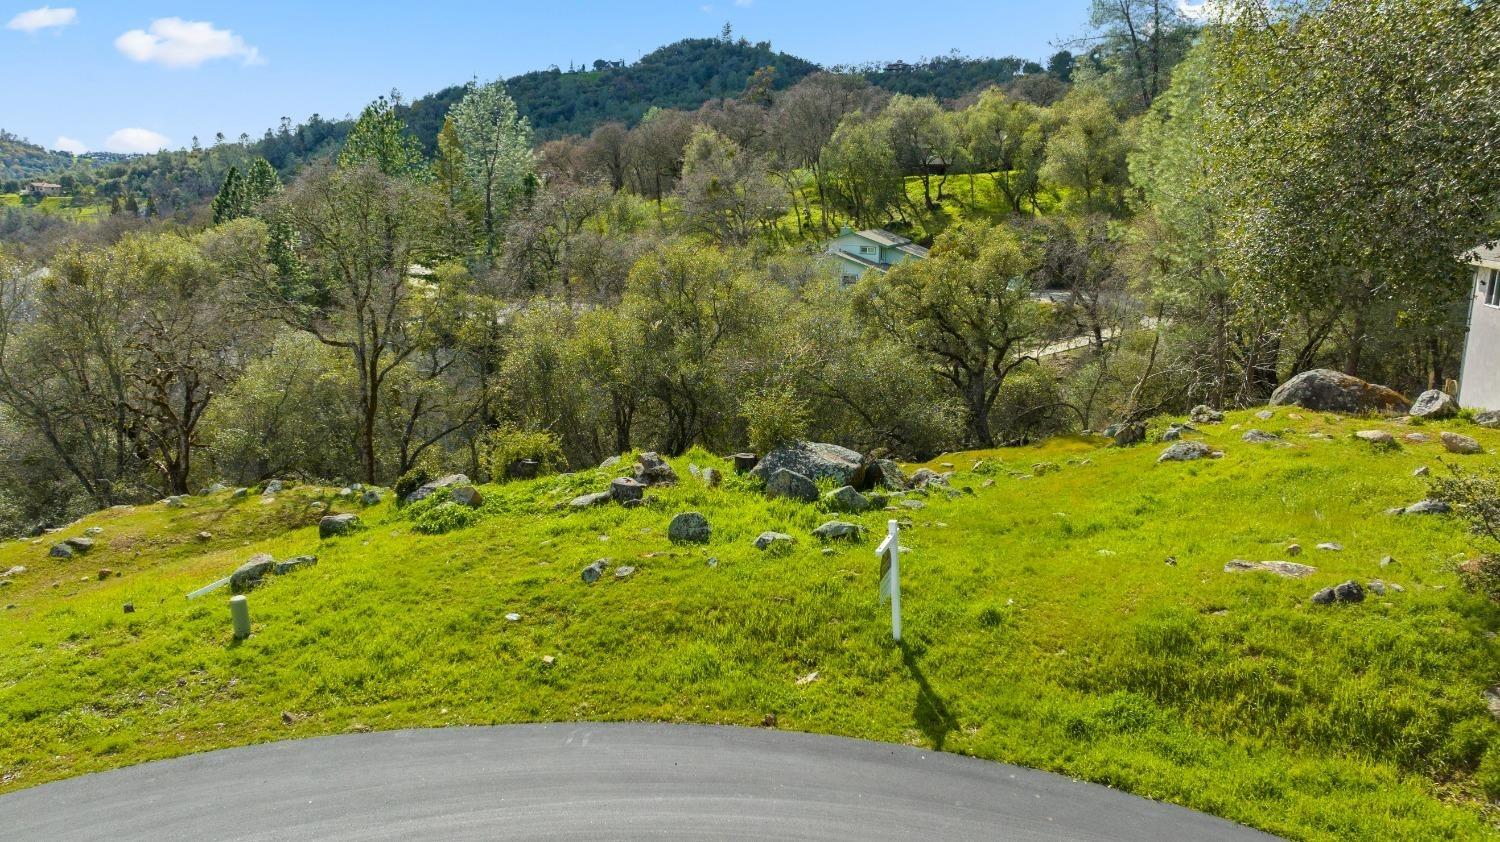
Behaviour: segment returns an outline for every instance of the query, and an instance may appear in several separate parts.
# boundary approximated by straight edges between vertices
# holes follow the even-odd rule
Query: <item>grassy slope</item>
[[[41,213],[60,215],[82,221],[92,219],[108,212],[108,204],[98,204],[76,207],[72,204],[72,197],[49,196],[42,199],[39,203],[29,206]],[[0,207],[19,207],[23,205],[22,197],[17,193],[0,194]]]
[[[1481,688],[1496,679],[1498,609],[1462,591],[1447,559],[1470,548],[1458,525],[1444,518],[1392,518],[1382,510],[1423,496],[1411,468],[1444,457],[1435,443],[1380,452],[1347,437],[1366,422],[1280,414],[1269,423],[1239,413],[1204,434],[1228,453],[1222,460],[1156,466],[1157,446],[1105,450],[1075,438],[985,455],[1004,460],[991,488],[968,470],[973,455],[950,457],[976,496],[931,496],[904,534],[913,551],[904,570],[907,645],[893,646],[876,593],[875,537],[824,556],[809,531],[828,516],[814,508],[748,494],[736,479],[713,491],[686,475],[690,455],[677,463],[684,480],[652,507],[559,513],[553,504],[603,484],[603,470],[486,490],[485,520],[443,536],[419,536],[387,503],[363,513],[370,530],[320,544],[307,504],[317,490],[286,491],[274,505],[200,496],[178,511],[157,505],[98,513],[55,537],[101,525],[100,545],[85,559],[48,560],[45,542],[0,545],[0,567],[29,566],[0,596],[17,607],[0,613],[0,790],[185,752],[349,730],[545,720],[644,719],[752,724],[774,711],[781,727],[924,745],[1065,772],[1301,838],[1482,838],[1496,831],[1468,769],[1500,732],[1483,708]],[[256,634],[232,644],[224,593],[187,603],[182,594],[225,574],[254,551],[319,554],[318,567],[277,579],[250,596]],[[1305,581],[1221,572],[1225,560],[1279,558],[1294,539],[1320,572]],[[1380,577],[1407,589],[1350,607],[1315,608],[1306,597],[1322,585]],[[708,547],[672,547],[664,533],[672,513],[703,510],[715,528]],[[629,580],[581,584],[578,570],[601,555],[639,568]],[[798,536],[793,554],[768,559],[749,544],[765,528]],[[1242,444],[1233,422],[1287,433],[1294,447]],[[1494,449],[1500,434],[1452,421]],[[1038,460],[1060,465],[1058,472],[1026,477]],[[1319,541],[1341,541],[1343,552],[1313,551]],[[886,512],[856,518],[878,531]],[[1447,457],[1492,465],[1494,456]],[[101,566],[124,574],[98,582]]]

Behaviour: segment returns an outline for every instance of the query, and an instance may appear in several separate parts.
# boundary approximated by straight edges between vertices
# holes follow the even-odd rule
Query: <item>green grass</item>
[[[79,221],[88,221],[108,212],[109,204],[94,204],[82,206],[74,206],[72,196],[48,196],[33,204],[25,205],[42,213],[67,217]],[[0,194],[0,207],[19,207],[23,205],[22,197],[17,193]]]
[[[353,730],[552,720],[655,720],[753,725],[775,712],[780,727],[925,746],[1057,771],[1304,839],[1495,838],[1496,813],[1483,788],[1500,784],[1500,727],[1486,713],[1481,689],[1498,679],[1500,608],[1462,590],[1450,558],[1474,550],[1458,523],[1442,517],[1388,517],[1383,510],[1424,496],[1412,468],[1444,459],[1494,466],[1494,456],[1449,457],[1430,442],[1382,452],[1349,438],[1352,430],[1379,423],[1281,412],[1267,423],[1238,412],[1203,436],[1227,452],[1222,460],[1155,465],[1156,444],[1121,450],[1070,437],[1027,448],[944,457],[974,494],[928,496],[925,509],[860,514],[868,539],[823,550],[809,532],[830,516],[817,507],[765,499],[736,477],[714,490],[688,476],[687,463],[728,465],[702,452],[675,461],[684,481],[647,507],[565,511],[555,505],[606,483],[611,472],[595,471],[489,488],[477,522],[381,505],[361,513],[368,530],[320,543],[310,500],[352,508],[320,489],[290,489],[272,505],[220,496],[190,498],[184,510],[155,505],[98,513],[43,541],[0,545],[0,568],[28,566],[0,596],[17,607],[0,613],[0,791],[186,752]],[[183,596],[262,550],[280,557],[316,552],[317,567],[275,579],[249,596],[255,635],[234,644],[223,592],[189,603]],[[906,643],[889,641],[888,609],[878,605],[875,543],[886,517],[910,518],[903,572]],[[1304,581],[1221,571],[1228,559],[1280,559],[1291,540],[1320,571]],[[1315,589],[1351,578],[1400,583],[1406,590],[1350,606],[1316,607],[1307,599]],[[665,536],[669,518],[684,509],[704,512],[714,527],[708,546],[673,546]],[[104,528],[89,556],[62,562],[46,558],[48,544],[94,524]],[[631,578],[583,585],[578,572],[600,556],[638,568]],[[767,528],[795,535],[795,550],[771,558],[750,545]],[[1287,447],[1243,444],[1237,424],[1286,434]],[[1421,429],[1456,428],[1500,449],[1500,434],[1458,421]],[[1342,542],[1342,553],[1313,550],[1319,541]],[[420,535],[418,520],[449,532]],[[1061,470],[1032,474],[1044,460]]]

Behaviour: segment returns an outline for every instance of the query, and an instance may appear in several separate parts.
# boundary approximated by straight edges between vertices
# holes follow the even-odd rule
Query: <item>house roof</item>
[[[1500,263],[1500,239],[1480,244],[1470,251],[1461,256],[1464,261],[1471,264],[1486,263]]]
[[[911,243],[911,240],[884,229],[868,229],[857,232],[858,236],[862,237],[888,247],[893,247]]]
[[[870,260],[854,253],[837,249],[829,249],[829,254],[867,268],[872,268],[884,271],[887,267],[887,265]]]
[[[930,253],[928,248],[910,242],[895,246],[899,251],[918,258],[926,259]]]

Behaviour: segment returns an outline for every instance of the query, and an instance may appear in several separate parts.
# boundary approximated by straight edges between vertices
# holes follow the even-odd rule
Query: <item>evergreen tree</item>
[[[241,210],[244,203],[244,187],[237,167],[231,166],[221,186],[212,203],[212,222],[216,225],[233,220],[242,215]]]
[[[338,157],[339,166],[347,168],[371,163],[384,174],[396,177],[413,177],[422,171],[423,156],[419,142],[411,134],[407,125],[398,112],[401,102],[399,93],[393,91],[390,98],[381,97],[366,106],[348,136]]]
[[[534,164],[531,148],[531,129],[525,118],[521,117],[503,82],[498,80],[482,85],[471,82],[464,97],[449,113],[463,154],[463,164],[474,194],[481,203],[486,257],[493,259],[500,224],[515,202],[522,196],[533,176]]]

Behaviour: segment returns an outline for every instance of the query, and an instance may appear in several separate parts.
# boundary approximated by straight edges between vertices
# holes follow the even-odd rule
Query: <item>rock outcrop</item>
[[[1272,405],[1294,405],[1314,410],[1354,414],[1380,413],[1387,414],[1402,414],[1410,405],[1405,397],[1389,388],[1329,369],[1313,369],[1296,375],[1274,391],[1269,402]]]

